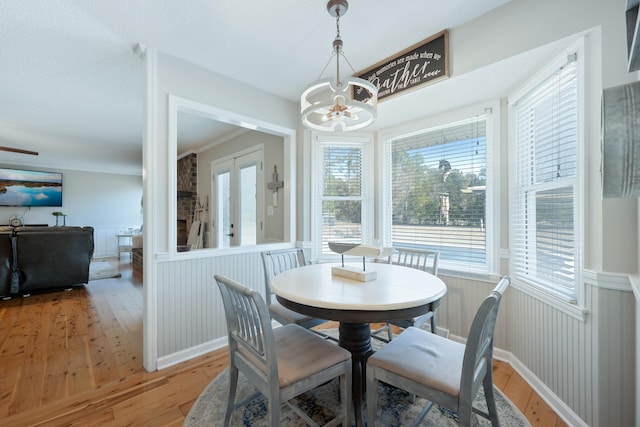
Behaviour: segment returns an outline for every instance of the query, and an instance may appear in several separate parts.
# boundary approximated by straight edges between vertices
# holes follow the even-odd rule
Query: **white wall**
[[[29,209],[12,207],[0,207],[0,224],[7,224],[11,215],[24,213],[23,219],[25,224],[47,224],[51,226],[56,225],[56,218],[50,214],[55,211],[61,211],[66,214],[66,226],[93,226],[95,243],[94,257],[111,257],[116,256],[116,241],[115,234],[121,229],[130,227],[139,228],[142,223],[142,216],[140,203],[142,195],[142,177],[138,175],[127,175],[100,173],[72,170],[59,170],[47,167],[47,171],[63,172],[63,207],[34,207]],[[19,168],[19,164],[6,167]],[[58,225],[62,225],[61,217]]]

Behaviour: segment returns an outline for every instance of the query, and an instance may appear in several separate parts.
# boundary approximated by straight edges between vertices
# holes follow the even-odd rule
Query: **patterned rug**
[[[184,427],[221,426],[224,419],[228,393],[229,381],[228,369],[224,369],[203,391],[190,410],[184,422]],[[409,426],[426,404],[426,399],[416,398],[414,404],[407,393],[385,384],[379,384],[379,407],[378,412],[379,420],[390,426]],[[297,398],[295,402],[321,426],[335,416],[334,408],[340,407],[338,381],[334,380]],[[249,426],[254,427],[267,425],[267,406],[265,397],[259,395],[245,406],[234,411],[231,418],[230,426]],[[498,389],[494,387],[497,406],[501,425],[508,427],[530,427],[530,424],[522,414]],[[420,425],[450,427],[457,426],[457,413],[434,405]],[[281,411],[280,426],[295,427],[307,425],[287,405],[283,405]],[[236,402],[255,392],[255,388],[248,384],[244,376],[240,374],[236,398]],[[474,403],[476,407],[486,411],[486,406],[482,389],[481,389]],[[490,421],[476,415],[472,425],[477,426],[491,426]]]

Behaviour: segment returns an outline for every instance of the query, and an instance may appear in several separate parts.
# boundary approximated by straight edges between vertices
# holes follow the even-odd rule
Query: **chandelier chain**
[[[336,83],[337,87],[341,87],[342,83],[340,77],[340,57],[341,53],[342,42],[340,34],[340,9],[339,6],[336,10],[336,38],[333,43],[336,57]]]
[[[336,39],[341,40],[340,31],[340,10],[341,9],[337,8],[336,13],[336,26],[337,32]]]

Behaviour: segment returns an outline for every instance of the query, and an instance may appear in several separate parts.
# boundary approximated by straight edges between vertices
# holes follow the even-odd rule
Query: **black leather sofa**
[[[89,266],[94,250],[94,227],[1,227],[0,232],[0,298],[6,299],[15,296],[25,296],[33,293],[67,289],[87,283],[89,279]]]

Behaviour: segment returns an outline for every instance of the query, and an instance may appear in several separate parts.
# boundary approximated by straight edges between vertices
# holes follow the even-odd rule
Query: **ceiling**
[[[144,87],[143,60],[133,52],[137,42],[295,102],[306,85],[317,78],[330,56],[335,35],[335,20],[327,13],[325,0],[281,0],[277,2],[249,0],[192,0],[185,2],[166,0],[3,0],[0,18],[0,100],[0,145],[38,151],[38,157],[0,151],[0,163],[124,173],[141,173]],[[362,70],[444,29],[452,29],[510,0],[403,0],[400,7],[391,8],[388,0],[352,0],[347,14],[340,21],[345,55],[356,70]],[[469,87],[479,101],[495,95],[495,90],[522,80],[522,71],[497,74],[488,68],[432,85],[380,104],[377,128],[395,124],[428,114],[433,106],[428,105],[416,112],[413,103],[428,91],[430,99],[439,99],[438,109],[454,108],[457,98],[471,103]],[[192,148],[201,140],[210,141],[235,129],[201,122],[194,118],[188,126],[180,126],[182,143]],[[534,64],[547,54],[541,52],[536,55],[505,61],[495,66],[525,69],[523,60]],[[255,74],[257,63],[261,73]]]

